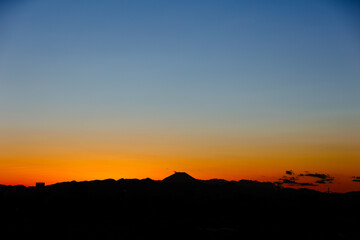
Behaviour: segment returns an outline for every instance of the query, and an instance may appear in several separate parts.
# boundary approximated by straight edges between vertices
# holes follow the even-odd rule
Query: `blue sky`
[[[197,118],[200,122],[215,118],[236,118],[250,123],[259,118],[276,121],[280,118],[286,122],[287,118],[326,117],[330,114],[340,115],[344,118],[358,116],[360,64],[359,18],[354,10],[358,6],[349,1],[345,4],[329,1],[277,1],[273,3],[266,1],[115,1],[21,1],[15,4],[2,5],[5,10],[1,21],[0,68],[2,108],[18,114],[25,113],[27,120],[37,122],[43,117],[52,123],[62,116],[77,115],[79,120],[90,117],[94,113],[101,116],[130,115],[134,117],[168,121]],[[9,124],[14,123],[10,113]]]
[[[230,95],[248,95],[258,94],[260,98],[273,101],[282,96],[291,103],[311,101],[307,107],[312,108],[319,104],[323,107],[349,107],[357,101],[355,87],[359,87],[359,39],[358,16],[353,16],[350,7],[327,1],[286,1],[276,4],[265,1],[180,1],[170,3],[166,1],[106,1],[102,3],[95,1],[27,1],[13,5],[2,20],[1,39],[1,78],[15,95],[18,90],[31,95],[31,91],[60,92],[78,96],[78,90],[107,94],[110,89],[125,90],[125,94],[155,97],[160,95],[166,99],[181,92],[195,98],[199,95],[205,98],[217,97],[226,98]],[[104,97],[108,104],[115,100]],[[62,99],[53,98],[55,102]]]
[[[334,138],[340,132],[346,137],[359,132],[360,102],[360,18],[358,14],[359,6],[355,1],[14,1],[5,1],[0,6],[0,109],[3,113],[0,129],[107,129],[118,128],[180,132],[188,131],[197,134],[217,132],[235,135],[244,130],[247,135],[262,136],[272,132],[290,131],[301,132],[322,131]]]

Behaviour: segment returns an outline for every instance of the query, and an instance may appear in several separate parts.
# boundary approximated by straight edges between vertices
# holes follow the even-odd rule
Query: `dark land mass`
[[[129,179],[76,182],[67,182],[46,186],[40,184],[36,187],[12,186],[0,185],[1,221],[0,239],[198,239],[360,239],[360,192],[341,193],[323,193],[308,189],[299,189],[283,188],[271,183],[263,183],[255,181],[228,181],[217,179],[204,181],[195,179],[185,173],[176,173],[162,181]]]

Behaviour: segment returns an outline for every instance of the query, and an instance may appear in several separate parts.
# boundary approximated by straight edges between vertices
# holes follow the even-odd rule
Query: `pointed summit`
[[[186,183],[199,181],[188,174],[184,172],[175,172],[175,173],[169,176],[162,180],[163,182],[180,183]]]

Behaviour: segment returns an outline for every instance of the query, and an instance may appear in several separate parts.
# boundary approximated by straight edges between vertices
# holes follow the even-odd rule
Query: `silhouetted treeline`
[[[155,181],[148,179],[141,180],[129,179],[61,183],[42,187],[0,186],[1,220],[1,236],[12,236],[1,239],[147,239],[152,238],[185,239],[360,239],[360,192],[342,194],[334,193],[329,194],[307,189],[280,188],[271,183],[264,183],[243,180],[238,182],[215,179],[207,181],[194,180],[183,181],[179,180]]]

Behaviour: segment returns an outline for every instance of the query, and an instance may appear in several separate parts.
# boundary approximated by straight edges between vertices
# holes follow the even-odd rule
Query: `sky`
[[[360,190],[360,183],[355,181],[360,173],[360,4],[355,1],[261,1],[197,1],[139,1],[80,1],[61,1],[0,1],[0,184],[23,184],[29,186],[41,181],[51,184],[64,181],[115,178],[151,178],[159,181],[176,171],[184,171],[199,179],[223,178],[229,180],[250,179],[260,181],[277,181],[284,176],[295,182],[292,186],[301,186],[298,182],[313,182],[326,175],[335,178],[330,182],[316,184],[313,189],[344,192]]]

